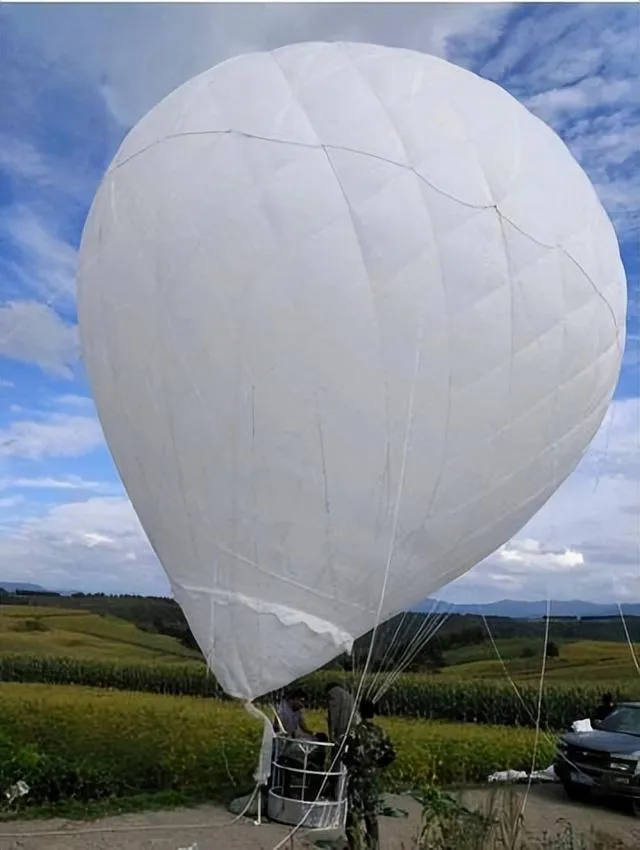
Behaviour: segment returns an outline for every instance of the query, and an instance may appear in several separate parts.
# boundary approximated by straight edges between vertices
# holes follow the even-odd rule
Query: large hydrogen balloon
[[[127,491],[201,647],[228,694],[252,699],[326,663],[374,625],[427,596],[483,559],[519,530],[573,470],[603,419],[616,383],[623,347],[626,289],[616,236],[589,180],[556,134],[498,86],[435,57],[373,45],[311,43],[234,58],[187,82],[155,107],[126,137],[98,191],[83,235],[79,280],[79,310],[85,358],[104,431]]]

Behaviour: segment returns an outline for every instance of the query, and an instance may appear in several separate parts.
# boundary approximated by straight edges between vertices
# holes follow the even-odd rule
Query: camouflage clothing
[[[348,771],[348,781],[347,790],[348,808],[346,829],[349,850],[377,850],[379,844],[377,816],[380,794],[380,771],[394,760],[395,754],[391,741],[382,729],[370,721],[364,720],[359,723],[348,736],[345,748],[344,761]]]

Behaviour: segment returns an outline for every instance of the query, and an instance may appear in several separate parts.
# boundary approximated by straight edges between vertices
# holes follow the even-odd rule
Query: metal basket
[[[332,765],[336,752],[336,744],[309,739],[291,738],[279,734],[275,740],[270,787],[268,791],[267,814],[270,819],[283,824],[293,826],[300,824],[306,829],[339,830],[344,828],[347,810],[346,789],[346,771],[342,763]]]

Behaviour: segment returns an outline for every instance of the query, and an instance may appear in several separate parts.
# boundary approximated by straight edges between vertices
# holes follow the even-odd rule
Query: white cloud
[[[52,181],[55,174],[42,154],[29,142],[16,139],[4,133],[0,133],[0,169],[9,172],[18,179],[48,184]]]
[[[77,328],[61,319],[48,305],[34,301],[12,301],[0,307],[0,355],[9,358],[23,362],[36,364],[43,370],[59,377],[68,378],[73,377],[73,369],[79,359],[79,342]]]
[[[640,333],[628,333],[627,338],[624,356],[623,365],[624,369],[635,369],[637,375],[637,371],[640,367]],[[640,388],[640,377],[639,375],[638,380],[639,390]]]
[[[563,113],[589,109],[594,110],[628,101],[634,93],[634,87],[631,81],[627,79],[608,80],[601,77],[590,77],[574,85],[551,89],[536,95],[528,99],[527,106],[541,117],[550,122],[557,118]]]
[[[51,61],[73,66],[100,91],[113,116],[124,128],[132,125],[155,103],[188,78],[235,54],[256,50],[271,49],[292,42],[312,40],[345,40],[368,41],[411,47],[444,56],[452,39],[473,39],[475,46],[486,45],[499,35],[500,26],[512,8],[510,4],[377,4],[363,5],[311,3],[281,4],[252,4],[132,5],[117,7],[95,5],[70,7],[65,11],[64,22],[44,6],[37,17],[19,12],[12,15],[12,24]]]
[[[540,541],[528,539],[515,540],[502,547],[497,556],[500,561],[506,563],[510,572],[535,570],[553,570],[572,569],[584,564],[584,556],[579,552],[566,548],[562,550],[556,550],[545,547]]]
[[[0,388],[13,388],[14,386],[14,382],[7,379],[0,378]]]
[[[62,478],[48,477],[32,477],[0,478],[0,492],[8,490],[41,490],[64,491],[76,491],[85,492],[94,491],[103,493],[122,490],[119,486],[113,483],[86,479],[79,476],[67,476]]]
[[[56,233],[50,222],[46,222],[29,207],[22,205],[12,205],[6,209],[0,218],[0,230],[8,241],[18,258],[4,263],[3,273],[8,281],[39,295],[49,304],[55,303],[62,306],[69,306],[75,300],[75,282],[77,263],[77,252],[66,240]]]
[[[94,410],[94,404],[93,399],[85,395],[69,394],[64,394],[56,397],[53,401],[54,404],[59,406],[79,408],[85,410]]]
[[[95,188],[95,175],[88,173],[86,168],[78,164],[77,157],[70,158],[43,152],[31,139],[21,138],[0,132],[0,171],[4,171],[11,181],[17,184],[20,191],[26,191],[41,208],[46,208],[42,201],[43,193],[51,192],[67,201],[85,201],[91,190]],[[48,212],[60,212],[54,208]]]
[[[602,202],[613,219],[622,239],[632,239],[638,224],[638,197],[640,193],[640,172],[635,161],[638,150],[637,134],[640,100],[637,78],[638,30],[640,26],[640,7],[636,5],[595,4],[590,6],[567,4],[549,4],[535,7],[511,23],[508,36],[487,62],[476,56],[478,71],[505,86],[534,112],[554,127],[590,176]]]
[[[593,478],[595,488],[599,485],[601,479],[609,477],[615,480],[626,479],[638,486],[638,496],[640,500],[640,399],[630,398],[614,402],[609,409],[603,423],[578,471],[583,478],[589,476]],[[640,501],[635,504],[640,512]]]
[[[107,498],[93,498],[86,501],[56,506],[43,516],[30,519],[12,528],[0,538],[0,571],[4,580],[31,580],[51,586],[108,592],[135,591],[142,593],[168,593],[168,583],[150,547],[130,502],[124,497]],[[136,566],[134,575],[130,568],[133,562]]]
[[[62,413],[54,413],[48,417],[35,420],[16,420],[0,431],[0,456],[38,460],[49,457],[77,457],[87,454],[104,445],[104,440],[100,426],[96,418]]]
[[[25,500],[23,496],[18,495],[16,496],[8,497],[4,497],[0,498],[0,509],[5,510],[9,508],[15,507],[23,503]]]

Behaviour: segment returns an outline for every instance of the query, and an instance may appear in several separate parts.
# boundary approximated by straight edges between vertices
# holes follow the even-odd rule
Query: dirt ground
[[[121,816],[88,823],[82,823],[60,820],[41,822],[14,822],[0,825],[0,850],[272,850],[288,836],[288,829],[272,824],[255,825],[250,819],[232,824],[233,817],[221,809],[210,805],[197,808]],[[580,805],[567,801],[560,786],[533,786],[528,801],[525,820],[527,829],[534,833],[553,832],[558,820],[570,821],[577,831],[586,833],[595,828],[618,838],[630,847],[640,848],[640,823],[620,808],[603,803]],[[410,813],[408,818],[381,818],[381,850],[410,850],[419,822],[419,806],[410,799],[393,797],[389,803]],[[310,836],[299,835],[282,844],[282,850],[302,850],[314,844]],[[482,805],[487,803],[490,793],[486,788],[465,793],[465,801],[469,804]]]

